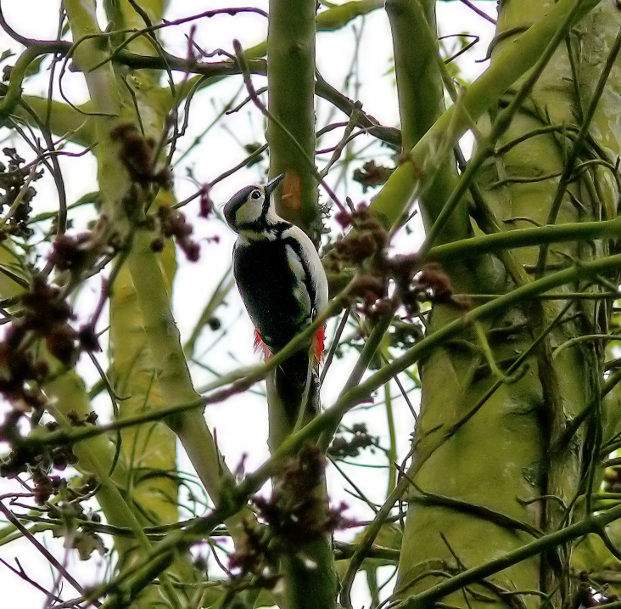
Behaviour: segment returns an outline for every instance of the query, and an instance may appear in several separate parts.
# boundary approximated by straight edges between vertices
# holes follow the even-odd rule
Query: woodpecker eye
[[[258,190],[254,190],[251,194],[251,198],[255,199],[259,199],[261,196],[261,192]]]

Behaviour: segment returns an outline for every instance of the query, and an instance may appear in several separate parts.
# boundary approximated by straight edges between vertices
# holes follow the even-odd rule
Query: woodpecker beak
[[[277,187],[281,181],[285,178],[285,174],[284,173],[274,178],[264,186],[264,188],[265,192],[269,195],[273,194],[272,193]]]

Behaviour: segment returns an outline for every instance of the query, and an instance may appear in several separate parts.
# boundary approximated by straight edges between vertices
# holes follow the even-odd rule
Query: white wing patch
[[[289,265],[298,280],[296,296],[305,309],[307,319],[321,312],[326,308],[328,300],[328,289],[326,276],[318,254],[311,240],[302,230],[294,225],[282,232],[282,238],[293,237],[301,247],[303,260],[289,245],[286,249]],[[304,280],[307,276],[307,270],[314,283],[315,299],[314,308]]]
[[[294,297],[299,304],[301,313],[299,322],[310,318],[312,311],[312,306],[311,297],[308,291],[305,281],[307,275],[305,267],[303,262],[291,245],[286,245],[285,249],[289,268],[293,271],[296,281],[293,287]]]

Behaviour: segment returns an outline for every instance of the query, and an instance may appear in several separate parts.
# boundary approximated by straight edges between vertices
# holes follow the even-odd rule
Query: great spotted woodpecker
[[[327,278],[316,249],[310,239],[301,229],[279,217],[275,210],[273,193],[283,179],[284,174],[273,179],[264,186],[247,186],[235,194],[224,206],[224,216],[229,226],[239,235],[233,249],[233,271],[240,294],[256,330],[256,346],[262,348],[266,357],[281,350],[325,309],[328,299]],[[320,327],[312,344],[290,356],[276,371],[276,386],[292,424],[296,420],[303,396],[315,393],[318,389],[317,368],[323,352],[324,330]]]

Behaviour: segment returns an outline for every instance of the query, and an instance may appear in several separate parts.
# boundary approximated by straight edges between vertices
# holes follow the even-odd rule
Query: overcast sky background
[[[340,89],[351,65],[356,31],[363,27],[358,57],[358,96],[365,110],[385,125],[398,126],[398,106],[393,73],[390,69],[392,45],[386,14],[380,9],[336,33],[319,33],[317,44],[317,65],[324,78]],[[230,265],[230,252],[235,236],[216,219],[198,219],[196,202],[185,210],[202,245],[201,259],[196,265],[180,260],[174,293],[174,310],[183,340],[187,339],[207,298]],[[185,175],[188,166],[198,182],[206,183],[247,156],[241,145],[264,141],[263,124],[251,103],[212,129],[175,169],[175,184],[179,201],[196,192],[197,185]],[[266,410],[263,397],[246,393],[209,409],[206,414],[211,427],[217,429],[218,442],[232,468],[247,453],[246,469],[254,469],[268,456]],[[219,366],[217,372],[226,373],[242,365],[258,363],[252,348],[252,328],[236,292],[218,312],[223,327],[219,332],[205,332],[197,351]],[[458,60],[464,80],[472,81],[487,65],[476,61],[484,58],[493,33],[493,25],[477,16],[461,2],[438,2],[438,19],[441,35],[469,32],[480,35],[480,42]],[[258,16],[241,14],[197,21],[196,42],[207,51],[219,48],[231,50],[232,39],[237,37],[245,48],[265,40],[267,22]],[[18,32],[31,38],[55,39],[58,19],[59,0],[13,0],[1,2],[6,19]],[[188,132],[178,146],[178,158],[204,130],[218,111],[240,92],[241,78],[229,78],[199,94],[192,103]],[[48,588],[57,577],[45,559],[25,539],[0,548],[0,557],[14,565],[17,556],[30,576]],[[94,160],[90,154],[80,158],[61,159],[69,202],[96,189]],[[3,600],[11,606],[45,607],[45,596],[0,565]],[[66,553],[57,541],[45,536],[45,542],[83,585],[100,582],[105,560],[97,559],[81,564],[74,552]],[[222,204],[239,188],[259,181],[268,164],[264,161],[261,165],[241,171],[218,185],[212,193],[215,203]],[[385,495],[387,472],[377,467],[386,464],[385,458],[365,454],[359,461],[374,466],[360,483],[361,488],[373,501],[381,501]],[[322,391],[323,404],[328,407],[334,402],[343,380],[350,374],[352,357],[334,362]],[[172,20],[221,6],[236,6],[229,2],[172,0],[166,17]],[[396,400],[395,407],[400,459],[407,453],[413,418],[402,400]],[[164,30],[165,47],[173,53],[185,57],[190,24]],[[88,98],[81,73],[66,73],[63,88],[73,103],[80,104]],[[336,170],[327,178],[341,196],[350,195],[355,202],[368,201],[373,192],[363,193],[358,185],[348,180],[347,191]],[[352,501],[343,478],[332,469],[329,473],[330,494],[335,504]],[[37,214],[46,200],[50,209],[55,209],[58,200],[49,177],[34,185],[41,194],[35,200]],[[49,75],[45,69],[25,86],[27,94],[46,95]],[[98,297],[99,279],[82,294],[75,306],[79,316]],[[379,409],[371,431],[386,445],[387,433],[385,415]],[[99,378],[90,363],[81,360],[80,371],[90,384]],[[369,158],[390,164],[390,152],[376,147],[369,150]],[[19,53],[22,48],[0,32],[0,51],[10,48]],[[421,232],[396,245],[412,251],[422,239]],[[197,388],[214,377],[193,367]],[[76,217],[76,229],[84,228],[94,214],[88,211]],[[323,126],[330,115],[325,104],[318,108],[318,127]],[[0,493],[15,492],[17,483],[0,480]],[[369,518],[372,512],[352,506],[351,518]],[[489,14],[495,14],[496,2],[473,2]],[[356,607],[365,603],[364,588],[358,587],[353,598]],[[108,419],[105,395],[97,404],[102,420]],[[360,138],[353,144],[357,151],[367,146],[369,139]],[[0,131],[1,146],[10,145],[7,131]],[[65,599],[76,596],[65,584]],[[255,77],[255,88],[264,85],[263,78]],[[221,240],[216,244],[208,240],[216,234]],[[330,120],[345,120],[338,112]],[[0,419],[7,406],[0,403]],[[256,6],[267,8],[267,2],[256,2]],[[28,149],[18,148],[28,160]],[[360,478],[360,470],[351,470],[351,474]],[[14,57],[2,65],[12,65]]]

